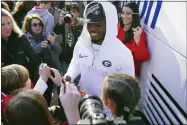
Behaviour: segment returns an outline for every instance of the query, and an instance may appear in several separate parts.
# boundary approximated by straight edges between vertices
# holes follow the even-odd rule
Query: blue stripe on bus
[[[140,17],[140,19],[142,19],[145,13],[147,6],[148,1],[145,1],[143,7]]]
[[[151,25],[151,29],[152,27],[154,29],[159,15],[160,10],[162,5],[162,1],[158,1],[157,4],[155,12],[153,18]]]
[[[145,23],[147,26],[148,22],[150,15],[153,4],[153,1],[150,1],[146,15],[146,17],[144,21],[144,25]]]
[[[136,5],[137,4],[139,7],[140,5],[140,1],[137,1]]]

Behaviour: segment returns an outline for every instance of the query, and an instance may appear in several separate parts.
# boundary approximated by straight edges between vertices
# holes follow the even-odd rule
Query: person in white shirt
[[[80,82],[80,89],[86,93],[91,95],[95,95],[101,97],[101,88],[103,79],[109,74],[113,72],[121,72],[129,75],[133,77],[135,76],[133,58],[130,50],[121,43],[116,36],[117,36],[117,27],[118,21],[117,12],[115,6],[109,2],[92,2],[86,6],[84,13],[84,17],[85,21],[82,32],[75,46],[73,56],[67,72],[64,76],[64,79],[71,78],[72,82],[79,74],[81,75]],[[109,115],[110,113],[105,112]]]

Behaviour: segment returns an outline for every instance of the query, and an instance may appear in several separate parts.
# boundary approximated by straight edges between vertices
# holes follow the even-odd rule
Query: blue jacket
[[[32,34],[27,32],[26,34],[31,42],[32,45],[34,49],[40,56],[40,58],[41,60],[49,65],[51,65],[52,61],[54,61],[56,66],[55,67],[52,63],[52,67],[54,67],[60,70],[59,67],[60,69],[60,65],[59,56],[62,51],[62,49],[60,45],[60,43],[58,39],[58,36],[54,44],[49,44],[47,48],[42,48],[41,46],[41,42],[45,40],[46,36],[47,35],[42,35],[38,37],[34,37]],[[50,57],[48,56],[51,56],[51,59],[49,59]],[[43,52],[44,50],[45,52],[45,53]]]

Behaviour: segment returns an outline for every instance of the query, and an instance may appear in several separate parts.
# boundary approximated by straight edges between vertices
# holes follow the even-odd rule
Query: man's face
[[[77,9],[73,9],[72,11],[73,15],[73,19],[76,20],[77,20],[77,19],[79,15],[79,11],[78,13]]]
[[[88,23],[87,25],[87,29],[91,37],[92,42],[96,44],[102,44],[103,41],[105,36],[106,30],[106,22],[104,21],[96,23]]]

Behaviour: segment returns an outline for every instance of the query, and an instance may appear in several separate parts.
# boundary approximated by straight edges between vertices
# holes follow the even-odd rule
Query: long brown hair
[[[6,119],[8,123],[8,125],[55,125],[55,122],[50,113],[48,110],[48,107],[46,102],[43,96],[38,92],[34,90],[28,89],[30,90],[26,90],[22,91],[12,98],[12,100],[10,101],[6,110]]]
[[[136,28],[137,26],[141,26],[140,23],[139,8],[139,6],[134,2],[130,2],[126,4],[124,4],[126,5],[122,7],[121,14],[124,7],[126,7],[130,8],[133,12],[132,17],[132,24],[130,28],[125,33],[124,39],[124,43],[126,43],[130,42],[133,38],[134,34],[133,36],[133,32],[132,28]],[[120,26],[123,27],[124,27],[123,21],[120,15]]]
[[[38,19],[42,25],[42,30],[44,26],[44,24],[41,18],[38,14],[30,14],[26,16],[24,20],[22,28],[23,32],[27,32],[32,33],[31,27],[31,23],[33,19]]]

